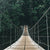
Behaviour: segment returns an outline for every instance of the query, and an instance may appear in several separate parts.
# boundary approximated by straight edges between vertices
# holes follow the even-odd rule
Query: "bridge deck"
[[[30,38],[30,36],[21,36],[21,37],[18,41],[14,43],[10,46],[5,49],[6,50],[45,50],[41,47]]]
[[[14,43],[10,46],[3,50],[46,50],[44,49],[31,39],[31,38],[28,34],[28,30],[24,29],[24,32],[22,32],[27,34],[25,35],[24,33],[19,39],[19,40]],[[25,33],[25,31],[26,31],[26,32]]]

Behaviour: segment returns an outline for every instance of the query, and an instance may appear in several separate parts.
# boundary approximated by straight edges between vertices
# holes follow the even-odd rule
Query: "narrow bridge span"
[[[40,46],[34,41],[32,40],[29,34],[28,30],[28,26],[24,26],[23,33],[21,37],[20,36],[19,40],[14,43],[3,50],[46,50]]]

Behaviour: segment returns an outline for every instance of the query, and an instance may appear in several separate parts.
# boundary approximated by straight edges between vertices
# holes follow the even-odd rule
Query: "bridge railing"
[[[16,41],[17,41],[20,36],[21,36],[22,32],[21,28],[16,26],[17,25],[13,24],[14,23],[8,20],[9,21],[4,21],[8,19],[6,18],[2,16],[2,18],[0,15],[0,50],[2,50],[9,46]]]
[[[45,50],[50,50],[50,6],[47,10],[38,21],[31,29],[29,29],[30,34],[33,40],[43,47],[44,47]]]

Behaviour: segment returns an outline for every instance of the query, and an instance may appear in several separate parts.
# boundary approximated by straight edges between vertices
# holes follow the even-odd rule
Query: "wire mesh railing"
[[[30,35],[34,41],[38,43],[40,45],[46,50],[50,50],[50,6],[47,10],[39,20],[30,30],[29,28]]]
[[[2,50],[9,46],[19,39],[19,38],[22,34],[22,32],[21,28],[16,26],[16,25],[11,22],[7,21],[9,22],[2,21],[5,19],[2,17],[0,17],[0,50]],[[6,17],[5,20],[7,19]]]

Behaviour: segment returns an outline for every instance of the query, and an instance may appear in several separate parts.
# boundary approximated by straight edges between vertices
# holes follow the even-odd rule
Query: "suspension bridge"
[[[2,22],[0,23],[2,26],[2,23],[4,24],[3,30],[4,31],[0,33],[1,36],[0,37],[1,41],[0,39],[0,50],[50,50],[50,14],[49,16],[50,12],[49,14],[50,8],[50,7],[49,7],[39,20],[38,19],[37,23],[30,28],[27,28],[30,26],[25,25],[23,29],[16,27],[16,25],[11,22],[12,25],[11,26],[10,24],[8,29],[7,23],[3,22]],[[7,19],[7,18],[6,17],[6,19]],[[2,18],[1,20],[2,21]],[[8,21],[8,23],[9,23],[9,22]]]
[[[28,27],[26,26],[24,26],[23,34],[22,35],[18,41],[17,41],[13,44],[7,48],[3,50],[44,50],[44,49],[33,41],[30,37],[28,31]]]

